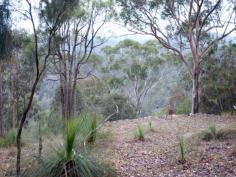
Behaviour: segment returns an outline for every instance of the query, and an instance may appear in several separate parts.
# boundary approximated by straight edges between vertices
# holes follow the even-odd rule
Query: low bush
[[[143,128],[139,125],[138,125],[135,131],[135,138],[136,138],[141,141],[144,141],[145,137],[144,139],[144,133],[145,133]]]
[[[232,138],[236,138],[236,124],[232,125],[231,126],[219,129],[217,133],[217,139],[225,139]]]
[[[216,139],[217,135],[217,132],[215,124],[209,124],[207,128],[200,133],[200,136],[202,140],[210,141],[212,139]]]
[[[210,124],[207,128],[207,129],[201,131],[199,135],[202,140],[211,141],[209,140],[216,139],[223,139],[232,138],[236,138],[236,125],[231,125],[231,126],[219,129],[218,130],[214,124]]]
[[[116,111],[116,106],[118,106],[119,112],[119,113],[113,116],[110,120],[111,121],[119,120],[124,119],[132,119],[136,118],[136,114],[135,107],[129,100],[129,99],[123,96],[115,94],[113,94],[103,98],[100,100],[100,104],[103,116],[106,117],[112,114]]]
[[[184,100],[179,103],[176,107],[176,111],[175,109],[176,114],[189,114],[191,110],[191,100],[190,100],[187,98],[184,99]]]
[[[14,146],[16,142],[16,135],[17,131],[16,129],[12,129],[10,130],[9,130],[3,138],[0,138],[0,147],[5,147]]]
[[[162,118],[164,115],[165,117],[166,109],[167,108],[158,108],[158,109],[153,112],[152,111],[152,116],[154,116]]]

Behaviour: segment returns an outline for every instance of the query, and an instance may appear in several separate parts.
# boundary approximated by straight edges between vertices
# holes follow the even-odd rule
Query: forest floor
[[[96,151],[100,150],[100,154],[104,154],[104,159],[113,164],[114,168],[117,170],[120,177],[149,177],[168,176],[172,177],[176,176],[183,177],[197,176],[202,177],[208,176],[221,177],[236,177],[236,136],[227,139],[207,141],[195,140],[194,135],[209,126],[209,124],[215,124],[217,128],[236,125],[236,117],[226,118],[210,115],[198,115],[193,117],[177,115],[179,116],[173,116],[172,120],[168,119],[168,120],[152,117],[148,117],[143,119],[125,120],[107,123],[105,127],[113,132],[113,137],[110,142],[100,141],[97,145]],[[178,140],[177,136],[182,136],[186,137],[185,150],[185,156],[186,162],[182,164],[178,162],[179,157],[178,148]],[[145,131],[145,141],[140,141],[134,138],[134,132],[138,125],[143,127]],[[149,125],[151,121],[152,128],[151,130]]]
[[[169,177],[189,177],[194,176],[203,177],[207,176],[211,177],[215,176],[234,177],[236,176],[236,139],[235,135],[229,138],[225,139],[206,141],[194,138],[196,134],[207,128],[211,124],[215,124],[218,129],[223,127],[234,126],[236,125],[236,117],[224,117],[209,115],[197,115],[192,117],[181,115],[175,116],[174,114],[173,119],[162,119],[155,117],[148,117],[140,119],[126,120],[122,120],[113,122],[109,122],[104,125],[103,131],[108,132],[110,136],[97,141],[93,150],[96,154],[106,162],[110,163],[116,170],[119,177]],[[0,148],[0,177],[15,159],[15,147],[10,148]],[[178,161],[179,157],[178,146],[178,136],[182,136],[186,138],[185,145],[185,156],[186,162],[182,164]],[[138,125],[144,128],[144,141],[141,141],[134,137],[134,133]],[[27,147],[23,149],[23,154],[31,155],[27,151]]]

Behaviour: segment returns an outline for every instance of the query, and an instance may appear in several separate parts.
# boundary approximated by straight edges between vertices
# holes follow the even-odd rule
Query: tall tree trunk
[[[66,120],[66,114],[65,99],[65,89],[63,79],[62,77],[64,77],[60,75],[60,96],[61,108],[61,112],[63,120]]]
[[[38,84],[41,74],[40,74],[38,75],[37,75],[35,80],[34,81],[31,91],[28,103],[27,102],[27,106],[24,111],[20,120],[20,122],[17,133],[16,140],[17,151],[16,168],[16,176],[19,177],[20,177],[20,170],[21,154],[21,136],[25,120],[26,120],[27,116],[28,113],[32,105],[33,99],[35,94],[36,88]]]
[[[11,75],[12,73],[11,82],[11,108],[12,120],[11,125],[12,127],[10,128],[16,128],[16,72],[14,67],[13,67],[12,71]]]
[[[200,84],[199,80],[200,74],[200,70],[199,65],[195,65],[194,68],[194,72],[192,78],[192,105],[191,113],[194,114],[199,112],[200,98]]]
[[[2,112],[3,108],[3,83],[2,78],[3,80],[2,76],[2,72],[1,74],[2,70],[1,65],[0,66],[0,137],[3,136],[4,132],[3,116],[3,110]]]

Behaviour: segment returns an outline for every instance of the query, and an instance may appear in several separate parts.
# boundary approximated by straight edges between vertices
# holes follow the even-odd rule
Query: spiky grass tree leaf
[[[85,125],[89,125],[85,122],[85,117],[78,117],[80,118],[70,120],[67,124],[66,134],[64,138],[64,146],[56,143],[54,145],[50,152],[49,152],[40,159],[36,160],[34,164],[32,164],[30,168],[27,169],[23,175],[23,177],[66,177],[64,176],[71,177],[111,177],[116,176],[116,173],[107,165],[98,161],[93,156],[89,155],[83,153],[81,148],[80,151],[76,151],[77,136],[78,137],[79,133],[83,139],[83,135],[85,135],[87,131]],[[90,126],[90,131],[92,126]]]
[[[81,119],[74,119],[70,120],[67,124],[67,128],[66,132],[67,131],[66,135],[65,148],[66,149],[65,154],[65,158],[66,160],[70,160],[72,159],[73,151],[74,145],[75,147],[76,136],[80,129]]]

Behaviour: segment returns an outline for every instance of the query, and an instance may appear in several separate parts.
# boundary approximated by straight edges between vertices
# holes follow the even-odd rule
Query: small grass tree
[[[86,119],[80,118],[74,118],[67,122],[66,132],[64,138],[64,146],[56,146],[56,142],[53,149],[49,153],[44,156],[38,161],[37,161],[36,165],[32,165],[29,169],[28,168],[22,177],[30,177],[34,176],[35,177],[55,176],[62,177],[60,176],[75,177],[111,177],[116,176],[115,172],[107,165],[98,161],[90,155],[83,153],[83,150],[79,148],[78,143],[83,141],[85,133],[83,131],[87,132],[84,127]]]

